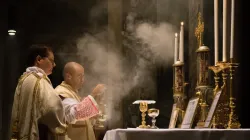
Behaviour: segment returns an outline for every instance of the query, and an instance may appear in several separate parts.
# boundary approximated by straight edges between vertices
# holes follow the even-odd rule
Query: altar
[[[107,131],[105,135],[103,140],[167,140],[218,140],[249,140],[250,136],[250,129],[143,129],[129,128],[127,129],[116,129]]]

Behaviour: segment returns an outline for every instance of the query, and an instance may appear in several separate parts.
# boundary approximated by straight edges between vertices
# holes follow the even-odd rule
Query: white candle
[[[179,58],[181,62],[184,62],[184,22],[181,22],[180,37],[180,43],[179,54]]]
[[[232,0],[231,7],[231,33],[230,48],[230,58],[233,58],[233,54],[234,42],[234,9],[235,5],[234,7],[235,3],[235,0]]]
[[[226,32],[227,28],[227,0],[223,0],[223,60],[221,61],[226,62],[227,61],[226,48],[227,44],[226,43],[227,40],[226,39],[227,30]]]
[[[219,35],[218,26],[218,0],[214,0],[214,60],[215,66],[218,61],[218,43],[219,45],[218,39],[219,41],[218,36],[219,38],[218,33]]]
[[[174,64],[178,59],[178,35],[179,34],[175,33],[175,48],[174,52],[175,50],[174,57]]]

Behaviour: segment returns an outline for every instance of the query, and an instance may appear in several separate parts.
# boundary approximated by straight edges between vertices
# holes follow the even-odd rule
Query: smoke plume
[[[108,92],[106,96],[107,110],[108,119],[112,126],[120,121],[122,111],[121,102],[124,97],[130,95],[132,89],[138,86],[147,89],[146,91],[156,94],[154,76],[151,71],[155,66],[157,64],[170,66],[173,64],[174,46],[174,33],[176,32],[176,28],[171,24],[166,22],[154,23],[152,22],[136,21],[138,11],[131,12],[126,16],[125,25],[126,29],[120,34],[123,36],[122,47],[130,53],[125,55],[122,51],[117,51],[116,46],[112,46],[114,40],[109,38],[110,32],[113,30],[107,28],[107,25],[101,25],[97,23],[100,21],[104,21],[100,18],[107,17],[107,7],[103,6],[106,0],[100,4],[92,8],[90,12],[90,18],[89,20],[93,22],[94,34],[88,34],[86,33],[76,40],[78,61],[85,67],[85,82],[82,94],[82,96],[88,95],[97,84],[102,83],[107,84]],[[102,29],[101,31],[97,31],[98,29]],[[147,92],[142,94],[148,94]]]

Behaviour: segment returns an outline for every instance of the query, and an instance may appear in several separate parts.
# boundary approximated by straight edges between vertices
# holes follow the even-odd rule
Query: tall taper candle
[[[175,48],[174,52],[175,50],[174,55],[174,64],[178,59],[178,33],[175,33]]]
[[[219,41],[218,43],[219,38],[218,33],[219,35],[218,26],[218,0],[214,0],[214,65],[215,63],[215,66],[218,61],[218,53],[219,49],[218,51],[218,47]]]
[[[180,43],[179,54],[179,58],[181,62],[184,62],[184,22],[181,22],[180,35]]]
[[[223,57],[222,61],[225,62],[227,61],[227,54],[226,56],[227,52],[226,50],[227,48],[226,49],[227,44],[227,39],[226,41],[227,34],[227,30],[226,32],[227,28],[227,0],[223,0]]]
[[[235,0],[232,0],[231,7],[231,33],[230,48],[230,59],[234,57],[233,54],[234,49],[233,51],[234,48],[234,19],[235,11],[234,13],[235,4]]]

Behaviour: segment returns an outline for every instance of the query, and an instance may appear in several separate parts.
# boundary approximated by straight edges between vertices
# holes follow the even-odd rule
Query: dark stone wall
[[[3,103],[4,99],[3,99],[5,92],[4,93],[4,88],[5,78],[6,78],[4,73],[4,69],[5,51],[5,43],[7,31],[7,14],[5,13],[7,10],[5,0],[2,5],[1,3],[0,10],[0,22],[0,49],[1,47],[0,56],[0,139],[3,139],[4,128],[3,115],[4,117],[3,107]]]
[[[240,64],[237,74],[239,75],[237,82],[236,96],[239,100],[237,102],[238,106],[237,110],[239,114],[239,118],[243,128],[249,128],[250,126],[250,120],[249,122],[250,114],[246,113],[246,109],[249,105],[250,94],[249,93],[249,82],[250,75],[249,71],[250,71],[248,59],[247,59],[249,56],[249,52],[245,50],[249,45],[249,39],[248,35],[247,35],[250,29],[249,28],[248,24],[249,14],[248,16],[249,10],[246,1],[240,0],[236,6],[236,17],[235,21],[236,31],[238,28],[238,30],[235,34],[235,50],[237,58],[236,61],[238,61]]]

